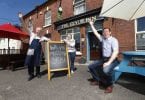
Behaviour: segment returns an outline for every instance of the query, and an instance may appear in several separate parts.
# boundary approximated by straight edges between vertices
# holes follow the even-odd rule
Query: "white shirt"
[[[76,51],[75,46],[75,40],[74,39],[68,40],[66,39],[65,41],[67,45],[68,49],[68,52],[75,52]]]
[[[34,38],[35,39],[39,39],[41,41],[39,42],[51,40],[44,36],[40,37],[36,35],[38,34],[35,34],[35,33],[31,31],[30,34],[29,46],[32,42]]]

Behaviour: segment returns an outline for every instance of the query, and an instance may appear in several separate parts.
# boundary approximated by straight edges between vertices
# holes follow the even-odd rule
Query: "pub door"
[[[101,51],[101,44],[94,34],[93,32],[88,32],[88,38],[89,42],[88,40],[89,44],[89,48],[90,52],[89,51],[90,59],[91,60],[96,60],[100,58],[102,54]]]

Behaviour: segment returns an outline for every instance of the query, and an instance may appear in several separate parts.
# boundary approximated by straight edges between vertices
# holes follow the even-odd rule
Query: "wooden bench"
[[[26,55],[22,54],[14,54],[16,55],[11,55],[10,57],[9,68],[10,70],[15,71],[16,68],[20,67],[24,67],[24,64]]]

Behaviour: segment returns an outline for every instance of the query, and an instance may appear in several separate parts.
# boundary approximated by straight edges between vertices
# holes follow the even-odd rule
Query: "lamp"
[[[18,14],[19,18],[22,18],[23,16],[23,15],[20,11]]]
[[[63,11],[62,7],[60,6],[59,5],[58,12],[62,13]]]
[[[50,9],[47,5],[46,10],[47,11]]]

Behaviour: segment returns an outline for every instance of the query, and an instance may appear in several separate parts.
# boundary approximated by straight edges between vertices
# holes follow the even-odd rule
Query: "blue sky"
[[[0,24],[6,23],[19,24],[18,12],[23,12],[21,13],[25,14],[29,12],[35,8],[37,4],[38,5],[39,5],[45,2],[46,1],[48,0],[0,0]]]

